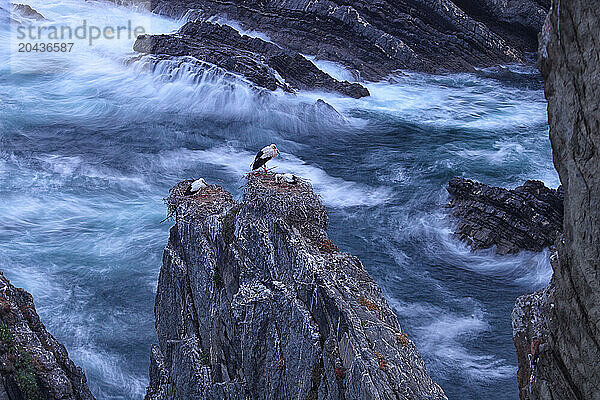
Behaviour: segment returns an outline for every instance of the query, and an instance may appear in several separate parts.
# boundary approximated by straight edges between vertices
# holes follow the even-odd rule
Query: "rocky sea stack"
[[[498,254],[516,253],[522,250],[541,251],[545,248],[553,246],[562,230],[563,218],[563,192],[560,186],[557,190],[548,188],[540,181],[528,181],[523,185],[511,190],[490,186],[467,179],[456,177],[449,182],[447,189],[452,198],[448,206],[452,209],[452,215],[458,219],[456,233],[459,238],[471,245],[474,250],[495,247]]]
[[[16,288],[0,273],[0,400],[90,400],[94,399],[87,385],[84,371],[75,365],[69,357],[66,349],[46,330],[37,313],[31,295],[22,289]]]
[[[195,398],[202,399],[446,399],[442,389],[432,381],[416,348],[403,331],[381,292],[358,259],[339,250],[327,235],[327,211],[308,183],[275,183],[272,175],[250,175],[240,203],[219,186],[211,186],[192,196],[183,196],[190,182],[182,182],[172,189],[166,203],[176,219],[164,254],[155,304],[156,326],[159,344],[151,350],[150,384],[146,400]]]

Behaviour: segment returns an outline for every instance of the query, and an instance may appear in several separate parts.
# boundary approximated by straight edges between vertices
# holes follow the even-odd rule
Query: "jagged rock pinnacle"
[[[327,235],[327,211],[308,183],[288,184],[275,182],[273,175],[250,174],[241,201],[237,202],[221,187],[213,186],[193,197],[180,197],[180,190],[190,183],[178,184],[166,201],[176,217],[164,255],[157,292],[155,311],[159,343],[151,352],[151,379],[146,399],[179,399],[183,398],[228,399],[446,399],[441,388],[432,381],[416,348],[403,332],[380,290],[357,258],[339,251]]]

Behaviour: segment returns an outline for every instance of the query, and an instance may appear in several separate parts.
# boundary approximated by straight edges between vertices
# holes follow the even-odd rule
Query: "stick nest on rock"
[[[248,180],[244,194],[244,201],[249,204],[252,209],[263,214],[270,214],[283,219],[294,225],[312,224],[324,230],[327,226],[327,212],[319,198],[314,192],[310,183],[302,180],[294,184],[282,182],[276,182],[273,174],[252,173],[248,175]]]
[[[301,179],[296,183],[276,182],[274,174],[253,173],[248,175],[248,180],[244,194],[244,202],[255,212],[261,215],[267,215],[272,218],[280,218],[298,229],[305,238],[309,240],[315,248],[322,252],[329,253],[338,253],[338,249],[327,237],[326,231],[328,220],[327,210],[308,182]]]
[[[184,215],[186,216],[190,215],[203,217],[218,213],[227,206],[234,203],[233,196],[219,185],[210,185],[193,194],[187,195],[185,194],[193,181],[191,180],[186,180],[179,183],[170,190],[170,194],[165,200],[169,215],[179,217]]]

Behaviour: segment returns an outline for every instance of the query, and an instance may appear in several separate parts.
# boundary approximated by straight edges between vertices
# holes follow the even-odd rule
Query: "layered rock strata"
[[[259,38],[242,35],[230,26],[207,22],[188,22],[174,35],[147,35],[139,36],[134,44],[134,50],[142,53],[173,56],[188,56],[220,68],[225,72],[234,73],[248,80],[255,86],[271,90],[282,89],[289,92],[293,90],[321,90],[338,92],[351,97],[358,98],[370,95],[368,90],[359,84],[336,80],[316,67],[313,63],[297,52],[283,49],[275,44]]]
[[[273,0],[268,1],[172,0],[157,0],[150,3],[150,8],[156,12],[178,18],[183,17],[192,22],[176,33],[167,35],[144,35],[136,43],[135,50],[145,54],[194,57],[198,62],[217,66],[228,72],[239,74],[257,86],[271,90],[279,88],[334,91],[356,98],[368,95],[368,91],[359,85],[337,80],[324,71],[320,71],[305,55],[338,63],[347,69],[355,81],[378,81],[401,70],[423,71],[431,73],[472,71],[479,68],[527,61],[537,46],[537,37],[548,9],[548,0],[505,1],[437,0],[366,1],[308,0],[293,1]],[[230,24],[247,32],[252,32],[252,37],[232,32],[222,24]]]
[[[379,79],[398,69],[408,69],[430,72],[471,70],[475,66],[485,66],[522,61],[525,52],[536,50],[536,35],[540,30],[548,7],[545,1],[504,1],[488,0],[484,2],[432,0],[373,1],[355,0],[342,2],[333,0],[269,1],[232,1],[198,0],[172,1],[160,0],[152,3],[155,11],[174,16],[182,16],[194,9],[194,18],[207,19],[217,17],[235,21],[245,29],[262,32],[279,45],[303,54],[310,54],[322,59],[334,61],[360,73],[362,77],[371,80]],[[510,32],[521,40],[512,40],[505,33]]]
[[[451,196],[449,206],[452,210],[452,215],[458,219],[456,230],[458,237],[471,245],[473,249],[483,249],[495,246],[498,254],[516,253],[522,250],[539,251],[552,246],[562,231],[563,211],[563,196],[562,187],[557,190],[548,188],[541,181],[528,181],[523,185],[511,190],[490,186],[467,179],[456,177],[449,182],[447,189]]]

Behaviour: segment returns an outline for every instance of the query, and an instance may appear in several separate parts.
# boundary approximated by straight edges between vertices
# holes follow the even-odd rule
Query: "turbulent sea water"
[[[510,312],[516,297],[544,286],[552,275],[547,252],[499,257],[491,251],[472,252],[451,236],[453,221],[447,217],[445,184],[453,176],[469,177],[493,185],[514,187],[533,177],[555,188],[559,181],[553,169],[541,80],[532,68],[515,66],[485,70],[478,73],[435,76],[411,73],[367,85],[373,96],[358,100],[320,93],[258,93],[213,71],[198,75],[182,64],[163,63],[153,70],[146,68],[143,60],[130,63],[132,40],[100,40],[92,46],[76,41],[72,54],[16,54],[15,39],[5,23],[0,33],[2,60],[0,71],[0,268],[13,283],[30,291],[45,325],[68,349],[74,361],[85,369],[92,392],[100,399],[141,399],[147,383],[150,344],[155,342],[153,304],[162,253],[168,234],[163,198],[178,180],[200,177],[223,186],[238,196],[254,152],[268,143],[277,143],[283,156],[274,163],[279,171],[290,171],[310,179],[331,213],[330,234],[342,250],[357,255],[380,285],[407,333],[416,343],[433,378],[441,384],[450,399],[517,399],[516,358],[511,336]],[[28,1],[50,21],[35,24],[61,23],[79,26],[84,19],[97,25],[135,22],[153,33],[171,32],[182,23],[133,9],[77,0]],[[334,63],[315,61],[322,69],[344,78],[352,75]],[[336,109],[315,102],[322,98]]]

